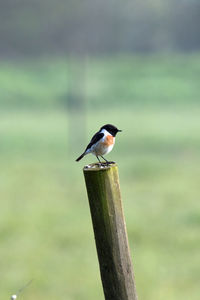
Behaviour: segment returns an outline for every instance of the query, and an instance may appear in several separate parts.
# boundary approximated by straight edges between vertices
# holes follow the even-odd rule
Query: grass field
[[[92,61],[87,72],[87,89],[89,101],[86,114],[87,139],[103,124],[109,122],[116,125],[124,131],[117,136],[116,145],[109,158],[118,162],[122,196],[139,298],[143,300],[195,300],[199,299],[200,255],[200,191],[199,187],[200,177],[200,91],[198,87],[200,75],[200,56],[194,55],[185,57],[146,58],[136,57],[118,60]],[[88,204],[82,172],[82,166],[94,161],[94,157],[88,156],[79,163],[75,163],[75,159],[85,147],[75,140],[77,148],[72,155],[68,150],[70,117],[60,104],[60,100],[65,93],[68,75],[65,71],[66,62],[49,63],[44,61],[34,64],[33,62],[3,63],[0,73],[2,85],[1,89],[0,134],[1,138],[0,149],[0,196],[1,200],[0,225],[1,258],[0,263],[1,274],[0,293],[1,299],[6,299],[33,278],[31,285],[20,295],[19,299],[30,300],[54,299],[65,300],[101,300],[103,296]],[[130,67],[132,63],[137,67],[138,72]],[[108,102],[108,107],[105,111],[106,98]]]

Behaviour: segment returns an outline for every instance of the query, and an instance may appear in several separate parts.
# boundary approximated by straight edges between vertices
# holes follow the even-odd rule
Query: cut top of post
[[[100,171],[100,170],[104,171],[109,169],[113,167],[117,167],[117,164],[113,162],[111,163],[100,163],[102,164],[98,163],[94,163],[84,166],[83,171]]]

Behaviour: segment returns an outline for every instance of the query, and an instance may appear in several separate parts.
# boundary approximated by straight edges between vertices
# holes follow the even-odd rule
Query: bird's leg
[[[109,161],[107,160],[102,156],[100,157],[102,158],[107,162],[105,163],[109,164]]]
[[[96,155],[97,158],[100,164],[101,164],[101,162],[98,156]]]
[[[116,162],[106,160],[103,156],[101,156],[106,162],[107,165],[115,163]]]

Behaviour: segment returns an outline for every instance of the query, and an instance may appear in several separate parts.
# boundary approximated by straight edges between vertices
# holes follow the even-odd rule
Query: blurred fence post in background
[[[137,298],[133,270],[128,242],[127,234],[122,205],[121,198],[117,164],[101,168],[92,163],[91,165],[84,167],[84,173],[91,213],[98,255],[99,263],[105,298],[107,300],[136,300]]]
[[[87,56],[81,55],[79,56],[69,56],[68,66],[68,91],[66,100],[67,104],[68,126],[68,148],[69,154],[74,154],[74,150],[81,145],[84,145],[86,140],[86,92],[87,70]]]

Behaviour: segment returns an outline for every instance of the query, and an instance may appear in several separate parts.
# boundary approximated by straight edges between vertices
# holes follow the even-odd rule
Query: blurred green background
[[[112,123],[124,131],[117,136],[115,149],[106,157],[118,163],[122,196],[139,300],[178,300],[199,299],[200,257],[200,189],[200,51],[200,5],[198,1],[133,1],[74,1],[9,1],[0,4],[0,37],[1,41],[0,62],[0,195],[1,202],[0,217],[0,267],[1,271],[0,298],[7,299],[30,280],[34,281],[20,294],[19,299],[99,300],[104,298],[101,283],[88,203],[82,171],[83,166],[96,160],[91,154],[76,164],[75,159],[81,154],[91,137],[103,124]]]

